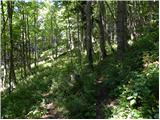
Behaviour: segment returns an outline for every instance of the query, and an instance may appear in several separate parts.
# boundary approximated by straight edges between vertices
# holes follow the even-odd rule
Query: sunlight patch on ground
[[[51,54],[52,54],[52,50],[50,48],[49,50],[42,52],[43,53],[39,56],[42,57],[47,56]]]
[[[42,65],[44,67],[51,67],[52,65],[52,63],[47,62],[43,60],[43,61],[38,62],[37,65]],[[31,68],[34,68],[35,66],[35,64],[33,62],[31,65]]]
[[[51,67],[52,65],[52,63],[46,63],[42,65],[45,67]]]
[[[38,62],[38,66],[39,65],[45,64],[45,61],[42,61]]]

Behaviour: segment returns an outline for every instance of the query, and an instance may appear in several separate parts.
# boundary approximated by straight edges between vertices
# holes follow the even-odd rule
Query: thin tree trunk
[[[117,49],[118,55],[120,59],[123,58],[123,54],[126,48],[126,44],[127,46],[126,41],[127,43],[126,36],[126,31],[127,33],[126,24],[126,2],[124,1],[118,1],[117,8],[117,24],[116,22],[117,26],[117,41],[118,45]]]
[[[82,50],[82,51],[85,50],[84,46],[83,46],[84,34],[84,30],[82,26],[80,29],[81,37],[82,44],[81,42]],[[83,23],[82,22],[82,24],[83,24]]]
[[[72,45],[71,38],[70,26],[69,13],[68,11],[68,26],[69,24],[68,33],[69,40],[68,44],[69,42],[70,55],[71,64],[73,65],[72,62],[73,64],[72,59],[72,47],[71,49]]]
[[[80,8],[81,14],[81,25],[82,23],[81,28],[81,38],[83,49],[83,51],[87,50],[86,36],[86,31],[85,33],[86,29],[86,17],[85,13],[86,15],[85,11],[86,1],[83,1],[81,4],[81,10]]]
[[[56,45],[55,43],[56,51],[56,59],[58,56],[58,48],[57,37],[55,40]]]
[[[103,5],[103,1],[100,1],[98,2],[99,6],[99,22],[100,36],[100,42],[99,40],[100,46],[100,57],[103,61],[104,60],[106,56],[105,43],[105,31],[104,27],[105,27],[103,15],[104,6]]]
[[[112,52],[114,52],[114,50],[112,46],[111,41],[112,40],[109,36],[109,33],[106,28],[106,22],[107,24],[106,19],[107,14],[106,13],[105,5],[103,2],[102,7],[103,8],[102,11],[103,15],[102,13],[104,20],[104,25],[105,35],[107,39],[108,37],[107,41],[110,47]],[[106,4],[110,12],[115,23],[116,23],[116,20],[114,15],[111,9],[111,8],[107,2],[106,3]],[[112,32],[112,35],[114,36],[114,32]],[[114,30],[113,26],[112,27]],[[115,37],[113,37],[111,37],[113,38]]]
[[[35,30],[34,37],[35,35],[34,40],[34,58],[35,56],[34,63],[36,68],[37,64],[37,30]],[[36,22],[36,16],[34,14],[34,28],[37,29]]]
[[[28,16],[27,14],[27,20],[26,24],[27,28],[27,32],[28,44],[28,68],[30,72],[31,70],[31,65],[30,67],[31,63],[31,48],[29,47],[31,47],[30,34],[29,29],[30,31],[29,27]]]
[[[92,46],[91,31],[91,1],[87,1],[86,8],[86,20],[87,24],[86,29],[86,36],[87,50],[87,55],[89,66],[92,70],[93,68],[93,62],[92,49],[93,51]]]
[[[23,62],[23,67],[24,73],[24,77],[26,77],[26,59],[25,46],[25,26],[23,23],[22,28],[22,43],[23,47],[22,45],[22,50],[23,60],[22,58]],[[21,12],[23,12],[22,16],[22,20],[25,24],[25,20],[24,16],[25,18],[24,13],[24,8],[23,11]]]
[[[78,40],[78,58],[79,56],[78,60],[78,64],[79,62],[81,67],[82,66],[81,63],[81,56],[82,58],[81,53],[81,43],[80,36],[80,32],[79,21],[80,23],[79,18],[79,13],[77,13],[77,26]]]
[[[14,67],[14,63],[13,48],[14,44],[13,40],[12,31],[12,22],[13,8],[13,2],[11,1],[7,1],[7,5],[8,17],[9,18],[8,23],[9,36],[10,42],[10,65],[9,80],[9,92],[11,92],[12,85],[11,84],[12,80],[16,85],[16,79]]]
[[[53,15],[52,7],[50,13],[51,11],[50,25],[51,23],[50,33],[51,39],[52,51],[52,56],[54,59],[54,48],[53,50],[54,46],[53,35],[53,23],[52,20],[53,18],[52,15],[53,17],[52,13]]]
[[[3,6],[3,1],[1,1],[1,5],[2,17],[2,25],[3,25],[1,33],[1,38],[5,40],[3,40],[4,44],[4,48],[3,53],[4,51],[4,58],[3,56],[4,60],[4,78],[2,82],[2,85],[4,82],[7,78],[7,68],[6,64],[7,66],[6,53],[6,47],[5,34],[5,28],[7,20],[6,21],[5,23],[5,19]],[[3,85],[1,86],[3,87]]]

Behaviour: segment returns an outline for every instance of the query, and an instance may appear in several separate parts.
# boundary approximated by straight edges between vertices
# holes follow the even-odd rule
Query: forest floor
[[[82,62],[83,66],[80,66],[77,61],[77,58],[73,58],[72,63],[68,58],[67,54],[63,55],[58,58],[54,60],[50,57],[51,50],[47,50],[40,55],[42,59],[37,63],[37,67],[32,66],[32,72],[25,78],[20,78],[21,74],[19,70],[16,71],[18,75],[18,83],[16,87],[10,95],[7,89],[1,93],[2,95],[2,118],[43,118],[47,119],[66,118],[113,118],[130,118],[134,119],[139,118],[158,118],[159,112],[158,108],[159,103],[158,96],[159,91],[158,76],[159,72],[158,67],[159,63],[158,58],[158,45],[156,41],[154,42],[147,41],[146,38],[141,39],[135,45],[131,46],[125,54],[123,60],[119,61],[115,53],[107,56],[105,60],[98,63],[94,63],[94,70],[92,71],[88,69],[86,65],[85,66],[86,61]],[[154,38],[156,36],[151,36],[150,38]]]

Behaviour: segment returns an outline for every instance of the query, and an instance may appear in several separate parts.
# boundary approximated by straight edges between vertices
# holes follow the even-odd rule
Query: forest
[[[0,82],[1,100],[1,119],[17,119],[21,118],[26,119],[112,119],[159,119],[159,2],[155,0],[153,1],[112,1],[108,0],[100,1],[96,0],[90,1],[84,1],[70,0],[66,1],[50,0],[1,0],[1,58],[1,78]]]

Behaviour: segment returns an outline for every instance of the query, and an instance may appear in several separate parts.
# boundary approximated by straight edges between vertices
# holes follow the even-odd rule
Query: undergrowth
[[[128,48],[124,56],[122,61],[119,61],[115,53],[107,56],[106,60],[103,61],[94,66],[94,71],[89,70],[86,66],[82,66],[77,63],[77,59],[68,60],[67,55],[62,56],[55,60],[41,61],[36,68],[32,68],[32,73],[25,78],[19,78],[19,83],[10,95],[6,89],[2,94],[2,118],[40,118],[48,112],[43,108],[41,108],[41,103],[54,103],[57,109],[57,111],[60,110],[63,118],[96,118],[96,92],[102,87],[106,88],[106,101],[111,98],[111,102],[116,100],[116,104],[110,105],[109,106],[109,102],[103,102],[103,110],[104,118],[130,118],[134,119],[139,118],[158,118],[159,114],[158,100],[159,98],[159,84],[158,77],[159,73],[158,60],[158,35],[156,34],[158,30],[157,29],[153,32],[147,33],[144,31],[143,35],[136,39],[134,44]],[[102,78],[102,83],[99,87],[95,84],[97,79]],[[49,94],[46,96],[42,95],[45,93]],[[85,60],[81,62],[84,64]],[[73,65],[74,62],[77,65]]]

